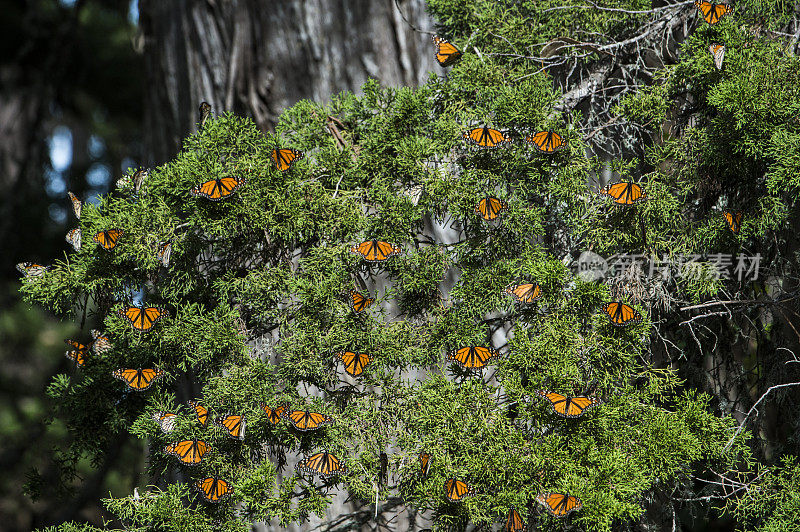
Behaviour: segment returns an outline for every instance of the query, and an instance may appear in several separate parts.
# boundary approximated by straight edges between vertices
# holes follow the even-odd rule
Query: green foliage
[[[703,126],[648,148],[647,201],[633,208],[611,207],[586,184],[603,164],[586,156],[586,145],[573,126],[579,115],[552,113],[558,95],[546,73],[532,71],[532,60],[505,54],[543,39],[528,26],[546,28],[555,37],[578,24],[618,32],[638,15],[613,16],[588,10],[543,12],[558,3],[430,1],[444,29],[468,52],[446,79],[434,77],[417,90],[384,88],[370,80],[360,96],[340,94],[327,105],[304,101],[283,113],[276,135],[263,135],[251,121],[225,113],[188,138],[176,159],[150,172],[138,195],[127,185],[87,210],[81,222],[85,245],[42,277],[25,281],[27,297],[63,314],[96,307],[115,343],[112,352],[92,358],[74,375],[57,377],[49,389],[74,432],[75,448],[88,453],[95,441],[128,431],[149,443],[148,475],[183,480],[139,499],[107,499],[107,508],[130,526],[172,530],[238,529],[248,520],[292,522],[323,514],[337,488],[362,501],[400,496],[407,505],[433,510],[436,530],[491,524],[512,507],[527,508],[546,490],[578,495],[585,507],[567,520],[567,528],[607,531],[642,516],[645,494],[682,482],[695,464],[729,467],[745,448],[743,434],[723,453],[736,422],[715,414],[709,397],[684,389],[675,369],[654,367],[649,354],[653,325],[643,304],[641,324],[614,328],[598,308],[612,297],[606,287],[576,279],[560,259],[581,243],[602,251],[660,254],[727,249],[783,224],[792,205],[791,156],[772,163],[769,142],[796,134],[786,111],[765,97],[753,110],[734,104],[756,89],[742,89],[708,66],[709,30],[699,30],[684,46],[686,59],[663,74],[663,85],[622,103],[619,112],[653,123],[670,114],[672,96],[696,90]],[[139,293],[145,303],[165,306],[171,315],[148,333],[133,332],[115,311]],[[573,395],[597,393],[605,402],[577,419],[559,418],[537,393],[543,389]],[[231,411],[248,417],[244,441],[234,440],[212,423],[203,428],[184,401],[195,396],[216,415]],[[346,471],[325,481],[286,469],[287,462],[324,448],[340,459]],[[260,404],[326,413],[334,422],[319,431],[299,432],[284,421],[272,425]],[[496,334],[500,356],[482,371],[465,371],[444,355],[459,347],[491,344]],[[168,373],[146,393],[128,392],[110,375],[113,368],[154,366]],[[481,124],[510,130],[511,146],[480,152],[465,145],[461,132]],[[186,485],[210,474],[233,482],[233,503],[205,504]],[[162,450],[172,442],[196,438],[207,441],[213,449],[194,469],[181,466]],[[231,174],[248,182],[229,198],[215,203],[188,193],[193,186]],[[732,53],[724,73],[749,83],[745,67],[752,51],[735,51],[737,42],[756,42],[727,22],[717,31],[728,32]],[[732,236],[720,213],[765,188],[763,174],[776,181],[758,204],[749,203],[743,230]],[[382,263],[367,263],[349,247],[373,238],[399,244],[403,253]],[[540,155],[522,141],[524,135],[548,127],[563,134],[568,148],[553,155]],[[720,282],[703,265],[680,289],[699,299],[720,290]],[[523,279],[540,283],[543,298],[531,305],[514,304],[502,289]],[[347,349],[374,357],[360,377],[347,376],[337,355]],[[278,146],[302,150],[306,156],[285,173],[274,168],[269,153]],[[491,194],[509,206],[495,222],[481,220],[474,205]],[[466,481],[476,494],[462,503],[447,502],[443,485],[450,477]],[[92,244],[91,235],[111,227],[125,230],[118,246],[110,253]],[[343,297],[351,288],[367,292],[377,302],[357,316]],[[538,509],[525,513],[541,530],[558,530],[566,526]],[[175,430],[165,434],[151,415],[162,409],[178,414]],[[772,74],[787,83],[795,63],[763,44],[783,65]],[[170,266],[161,268],[154,253],[165,240],[174,244]],[[633,161],[613,161],[612,167],[622,177],[642,177]],[[419,473],[419,452],[434,456],[429,475]],[[753,120],[769,120],[785,137],[753,127]],[[381,482],[382,455],[388,455],[390,483]],[[618,2],[627,9],[647,8],[650,3]],[[338,138],[325,124],[336,124]]]
[[[745,494],[735,503],[729,503],[727,507],[742,525],[742,531],[763,532],[793,531],[798,529],[797,517],[800,510],[800,465],[796,457],[784,457],[776,467],[764,467],[759,473],[756,481],[751,484]]]

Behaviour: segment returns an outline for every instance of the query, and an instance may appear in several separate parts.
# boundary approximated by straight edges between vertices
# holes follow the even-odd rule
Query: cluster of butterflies
[[[293,410],[287,404],[276,407],[271,407],[262,403],[261,407],[270,425],[277,425],[284,420],[298,430],[304,432],[317,430],[334,422],[333,418],[324,413],[307,410]],[[301,473],[307,473],[325,478],[347,472],[340,460],[323,448],[318,452],[305,457],[296,464],[296,470]],[[176,457],[182,465],[195,466],[201,463],[204,457],[214,449],[203,439],[187,439],[168,444],[164,448],[164,453]],[[193,486],[207,502],[220,503],[232,493],[232,483],[228,480],[217,477],[206,477],[196,481]],[[225,413],[215,418],[214,423],[223,429],[229,437],[240,441],[244,440],[247,421],[246,416],[242,414]],[[178,417],[174,412],[156,411],[151,415],[164,433],[170,433],[175,429]],[[195,412],[197,421],[205,428],[211,415],[209,409],[197,401],[189,401],[190,408]]]

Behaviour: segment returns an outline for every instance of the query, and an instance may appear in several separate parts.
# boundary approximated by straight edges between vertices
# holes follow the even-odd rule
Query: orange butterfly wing
[[[333,422],[332,418],[321,413],[313,412],[306,410],[293,410],[285,413],[284,415],[292,424],[297,430],[306,431],[316,430],[323,426]]]
[[[626,206],[635,204],[647,198],[641,186],[635,183],[627,182],[620,182],[606,186],[601,190],[601,194],[610,196],[616,204]]]
[[[111,373],[114,377],[126,383],[130,389],[140,392],[148,389],[158,380],[165,375],[163,371],[157,368],[139,368],[135,369],[130,368],[126,369],[117,369]]]
[[[427,476],[431,466],[432,460],[432,455],[429,453],[421,452],[419,453],[420,467],[420,471],[423,476]]]
[[[723,215],[731,231],[736,234],[740,231],[743,213],[739,211],[734,212],[724,211]]]
[[[572,512],[580,509],[582,505],[581,501],[576,497],[561,493],[544,493],[537,496],[536,501],[544,505],[547,510],[555,517],[565,517]]]
[[[450,42],[437,36],[432,37],[436,50],[435,57],[440,66],[447,67],[458,61],[462,57],[462,52]]]
[[[362,242],[356,246],[351,247],[350,251],[361,255],[366,260],[370,262],[379,262],[401,253],[401,248],[393,244],[387,242],[375,240]]]
[[[183,440],[166,446],[164,450],[167,453],[177,457],[181,463],[191,466],[199,464],[204,456],[212,449],[204,440]]]
[[[108,229],[110,230],[100,231],[94,235],[94,240],[102,246],[105,249],[109,251],[113,249],[117,244],[119,239],[125,231],[118,229]]]
[[[508,286],[504,291],[514,297],[517,302],[525,304],[531,303],[541,298],[542,294],[541,287],[535,283],[523,283],[521,284]]]
[[[350,290],[351,307],[355,313],[360,313],[368,307],[374,302],[374,298],[369,298],[354,290]]]
[[[733,10],[729,4],[721,3],[717,3],[706,1],[700,1],[696,0],[695,5],[700,11],[704,19],[708,24],[713,25],[719,22],[723,16],[730,14]]]
[[[621,302],[611,302],[606,304],[602,307],[604,312],[614,326],[618,326],[622,327],[641,322],[642,318],[638,311],[633,308],[632,307]]]
[[[156,322],[168,315],[167,311],[159,307],[143,307],[129,306],[120,310],[120,314],[129,321],[130,325],[136,330],[144,332],[150,330]]]
[[[191,189],[190,192],[196,196],[202,196],[213,201],[219,201],[232,195],[237,190],[246,183],[246,179],[229,176],[217,179],[213,179],[205,182]]]
[[[87,345],[68,339],[64,341],[73,348],[65,352],[65,356],[70,360],[71,360],[78,366],[83,366],[85,362],[89,347]]]
[[[509,511],[508,517],[507,517],[504,530],[507,532],[524,532],[525,528],[525,524],[516,509],[512,507]]]
[[[333,476],[345,473],[346,471],[341,464],[340,460],[330,453],[323,449],[322,451],[314,454],[300,461],[296,466],[296,470],[302,472],[307,472],[313,474],[317,474],[323,477]]]
[[[445,486],[446,498],[452,502],[459,502],[466,498],[474,495],[474,494],[468,484],[455,478],[446,479]]]
[[[229,436],[235,439],[243,440],[244,439],[246,424],[246,418],[244,415],[226,414],[219,417],[214,422],[226,429]]]
[[[75,194],[69,191],[67,193],[71,203],[73,211],[77,219],[81,219],[82,207],[82,202]]]
[[[480,369],[487,365],[488,361],[496,357],[498,353],[492,349],[482,346],[470,346],[460,348],[452,352],[448,356],[448,360],[453,360],[466,369]]]
[[[188,403],[195,412],[197,416],[199,423],[204,427],[206,426],[208,421],[209,415],[209,411],[206,407],[202,405],[197,401],[193,400],[189,400]]]
[[[208,477],[197,480],[194,484],[195,488],[204,500],[213,503],[218,503],[230,496],[233,490],[231,484],[225,480],[213,477]]]
[[[279,148],[272,151],[271,156],[278,170],[285,171],[291,168],[296,162],[304,157],[303,151],[287,148]]]
[[[549,401],[554,411],[563,417],[572,418],[577,418],[584,414],[587,409],[602,403],[600,399],[593,397],[587,397],[583,396],[575,397],[568,397],[559,393],[539,390],[535,392]]]
[[[494,148],[509,142],[511,141],[501,131],[483,126],[485,127],[474,128],[464,133],[463,137],[475,145],[482,148]]]
[[[499,217],[501,211],[507,207],[506,203],[499,199],[494,197],[488,197],[483,199],[476,205],[475,212],[487,221],[491,221]]]
[[[357,377],[361,375],[365,367],[371,362],[372,358],[369,354],[362,353],[360,354],[350,351],[340,352],[337,356],[342,360],[346,372],[352,376]]]
[[[272,408],[262,403],[261,406],[262,410],[266,413],[269,423],[273,425],[277,425],[280,421],[284,415],[288,407],[285,405],[279,406],[275,408]]]
[[[540,131],[526,137],[525,140],[533,145],[541,152],[550,154],[560,150],[566,147],[562,136],[557,133],[552,131]]]

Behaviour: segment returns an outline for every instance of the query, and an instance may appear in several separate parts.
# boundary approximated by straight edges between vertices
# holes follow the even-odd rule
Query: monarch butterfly
[[[504,289],[504,292],[512,296],[519,303],[526,304],[531,303],[541,298],[542,294],[540,285],[536,283],[522,283],[520,284],[514,284],[510,285]]]
[[[237,190],[246,183],[246,178],[240,178],[232,176],[228,176],[216,179],[212,179],[190,189],[190,193],[195,196],[202,196],[212,201],[219,201],[232,195]]]
[[[695,0],[694,4],[700,11],[704,19],[708,24],[713,25],[719,22],[723,16],[731,13],[733,9],[728,3],[721,3],[711,2],[704,0],[703,1]]]
[[[588,397],[584,396],[572,397],[553,392],[537,390],[535,393],[547,399],[555,412],[561,416],[569,418],[576,418],[581,416],[590,408],[602,404],[602,400],[595,397]]]
[[[294,427],[302,431],[307,431],[316,430],[325,425],[332,423],[333,419],[326,415],[321,413],[313,412],[306,410],[288,410],[282,415],[291,422]]]
[[[354,290],[350,290],[349,294],[350,296],[350,306],[354,312],[359,313],[364,310],[374,302],[374,298],[369,298]]]
[[[113,371],[112,376],[126,383],[129,388],[139,392],[144,391],[151,387],[156,381],[163,377],[164,373],[161,369],[155,368],[139,368],[135,369],[130,368],[126,369],[118,369]]]
[[[356,378],[362,374],[364,369],[372,360],[371,355],[363,353],[359,354],[351,351],[339,352],[336,356],[342,360],[346,372]]]
[[[420,468],[420,472],[422,476],[427,476],[429,472],[431,466],[432,460],[432,454],[424,452],[419,453]]]
[[[466,369],[478,369],[487,365],[488,361],[498,356],[497,352],[491,348],[480,346],[469,346],[460,348],[448,354],[448,360],[453,360]]]
[[[209,411],[206,407],[202,405],[197,401],[193,400],[189,400],[188,403],[190,407],[194,410],[197,416],[199,423],[204,427],[206,426],[208,421],[209,415]]]
[[[240,415],[228,413],[218,417],[215,421],[215,423],[226,429],[229,436],[235,439],[243,440],[245,435],[246,422],[246,418],[244,415]]]
[[[711,44],[709,47],[709,51],[712,56],[715,66],[717,70],[721,70],[725,54],[725,46],[721,44]]]
[[[289,169],[298,161],[304,157],[304,153],[298,150],[289,148],[277,148],[272,151],[271,156],[278,170],[285,171]]]
[[[167,242],[159,245],[156,257],[163,267],[168,267],[170,261],[172,249],[172,242]]]
[[[481,148],[494,148],[506,143],[510,143],[510,139],[504,135],[501,131],[484,126],[472,129],[464,133],[463,132],[463,137],[475,145]]]
[[[731,211],[724,211],[723,215],[731,231],[736,235],[740,231],[743,214],[741,211],[729,212]]]
[[[67,234],[65,238],[68,243],[72,245],[72,246],[75,251],[79,251],[81,247],[81,230],[78,228],[70,230]]]
[[[476,214],[480,215],[484,220],[491,221],[499,217],[501,211],[508,207],[504,201],[494,197],[487,197],[480,200],[480,201],[475,207]]]
[[[611,196],[616,204],[624,206],[632,205],[648,198],[643,192],[642,187],[638,184],[631,182],[619,182],[605,186],[599,194]]]
[[[105,250],[110,251],[117,245],[119,239],[124,233],[124,231],[119,229],[108,229],[110,230],[101,231],[95,234],[94,237],[95,242],[99,243]]]
[[[176,414],[168,412],[161,411],[153,412],[152,417],[159,425],[161,429],[164,433],[168,433],[172,432],[175,428],[177,418]]]
[[[563,137],[554,131],[541,131],[525,137],[525,141],[534,145],[538,151],[545,153],[553,153],[562,149],[566,146]]]
[[[289,405],[283,405],[273,408],[270,407],[262,403],[261,406],[262,409],[267,415],[268,422],[273,425],[277,425],[280,421],[287,410]]]
[[[582,507],[581,501],[576,497],[561,493],[543,493],[536,497],[537,502],[543,504],[548,511],[554,516],[559,518],[567,516],[571,512],[578,510]]]
[[[73,349],[70,349],[65,352],[65,356],[72,361],[78,366],[83,366],[89,351],[89,346],[73,340],[68,339],[64,341]]]
[[[628,305],[621,302],[611,302],[606,304],[602,307],[603,311],[614,326],[627,326],[631,324],[636,324],[641,322],[642,318],[638,311]]]
[[[164,452],[172,455],[178,458],[180,462],[186,465],[193,466],[199,464],[204,456],[213,449],[204,441],[195,439],[191,440],[184,440],[169,444],[164,448]]]
[[[119,312],[120,316],[128,320],[132,327],[136,330],[144,332],[150,330],[154,324],[164,317],[169,316],[168,312],[160,307],[145,307],[130,306],[122,308]]]
[[[382,241],[374,240],[366,241],[350,248],[350,252],[360,254],[366,260],[370,262],[378,262],[386,260],[402,252],[402,248],[394,244]]]
[[[71,203],[73,211],[77,219],[81,219],[82,206],[82,202],[75,194],[69,191],[67,193]]]
[[[212,109],[211,105],[207,102],[203,101],[199,106],[198,110],[199,112],[199,124],[198,129],[202,129],[207,121],[211,114]]]
[[[452,502],[461,502],[464,498],[473,496],[474,492],[468,484],[454,478],[450,478],[444,483],[446,498]]]
[[[461,58],[462,53],[458,48],[448,41],[437,36],[432,36],[433,42],[436,48],[435,57],[440,66],[445,67],[451,66]]]
[[[134,187],[134,191],[137,195],[145,179],[149,175],[149,170],[145,169],[139,169],[133,174],[132,179]]]
[[[317,474],[323,477],[333,476],[345,473],[346,471],[342,466],[340,460],[323,448],[321,451],[303,459],[296,466],[297,472],[305,472],[313,474]]]
[[[31,262],[24,262],[16,264],[16,269],[26,277],[34,278],[42,276],[50,267],[42,265],[37,263]]]
[[[205,500],[212,503],[218,503],[230,496],[233,490],[231,484],[227,481],[219,478],[211,477],[207,477],[197,480],[194,484],[194,488],[201,496]]]
[[[504,532],[523,532],[525,529],[525,524],[522,519],[520,515],[514,507],[511,507],[508,514],[505,524]]]
[[[92,349],[96,355],[100,355],[112,349],[113,345],[110,340],[108,336],[95,329],[91,329],[91,334],[93,338]]]

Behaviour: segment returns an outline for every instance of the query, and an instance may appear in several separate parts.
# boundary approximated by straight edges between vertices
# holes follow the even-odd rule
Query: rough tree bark
[[[356,91],[370,76],[387,85],[419,85],[435,67],[429,36],[413,30],[404,17],[417,28],[428,29],[432,25],[421,0],[284,0],[222,0],[161,2],[157,0],[141,0],[139,4],[146,62],[145,151],[149,164],[161,164],[170,159],[180,147],[181,139],[196,128],[199,103],[209,101],[215,113],[226,111],[253,118],[263,131],[272,130],[281,112],[301,99],[328,100],[331,95],[345,90]]]

